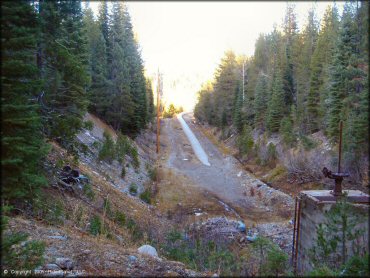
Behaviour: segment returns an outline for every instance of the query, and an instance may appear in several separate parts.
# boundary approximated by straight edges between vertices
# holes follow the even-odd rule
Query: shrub
[[[124,165],[123,164],[121,171],[121,178],[125,178],[126,173],[126,169]]]
[[[237,145],[239,150],[240,155],[248,155],[253,149],[254,143],[252,135],[252,130],[250,126],[249,125],[245,125],[237,141]]]
[[[269,143],[267,147],[267,152],[268,158],[266,158],[270,161],[271,160],[275,160],[277,158],[276,147],[273,143]]]
[[[90,223],[90,228],[89,230],[90,234],[95,235],[95,236],[102,233],[102,223],[100,217],[97,215],[95,215],[91,218]]]
[[[115,145],[113,140],[110,134],[106,132],[104,132],[104,141],[102,146],[99,152],[98,159],[101,160],[105,160],[109,162],[110,162],[114,159],[116,154],[115,149]]]
[[[157,174],[158,176],[157,169],[158,168],[150,168],[152,167],[148,168],[148,173],[149,177],[152,181],[156,181],[157,179]]]
[[[124,213],[119,211],[116,211],[115,214],[114,219],[116,223],[122,227],[125,225],[126,221],[126,217]]]
[[[151,204],[151,193],[149,189],[146,189],[145,191],[140,194],[140,199],[149,204]]]
[[[92,121],[88,120],[89,121],[86,121],[83,123],[83,127],[88,130],[90,131],[93,130],[94,124]]]
[[[215,242],[192,238],[190,239],[184,237],[182,233],[176,230],[171,230],[166,236],[165,242],[161,248],[164,252],[165,256],[169,259],[182,262],[188,265],[190,268],[202,271],[211,271],[215,272],[222,271],[221,275],[233,275],[237,274],[240,275],[239,266],[240,268],[240,262],[236,256],[231,251],[224,247],[218,246]]]
[[[134,195],[138,194],[137,193],[138,188],[136,184],[132,183],[131,182],[129,189],[130,194]]]
[[[112,217],[113,216],[113,212],[111,208],[111,205],[108,199],[106,197],[103,202],[103,210],[108,217]]]
[[[316,147],[317,146],[317,142],[316,142],[307,136],[303,135],[301,135],[300,138],[300,140],[305,150],[310,150]]]
[[[286,118],[283,118],[280,124],[280,128],[279,133],[281,134],[283,142],[288,146],[292,146],[296,139],[294,134],[293,131],[293,125],[291,119],[288,117],[284,117]]]
[[[86,184],[84,184],[83,187],[83,192],[90,200],[94,200],[95,196],[95,194],[92,188],[92,185],[88,183]]]
[[[18,233],[11,233],[5,232],[9,221],[9,217],[3,214],[10,212],[11,207],[5,206],[3,208],[3,213],[1,217],[2,250],[1,257],[2,265],[2,269],[33,269],[43,264],[44,260],[43,255],[45,251],[45,243],[37,240],[27,241],[28,235],[24,233],[16,232]],[[20,243],[25,242],[25,245]]]

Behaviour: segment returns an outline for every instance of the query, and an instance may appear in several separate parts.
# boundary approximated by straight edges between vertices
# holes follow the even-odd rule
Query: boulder
[[[56,261],[56,263],[61,269],[66,270],[72,270],[74,266],[74,261],[73,263],[72,259],[68,258],[57,258]]]
[[[144,245],[138,248],[138,252],[142,254],[146,254],[151,256],[154,257],[158,257],[158,254],[155,248],[149,245]]]

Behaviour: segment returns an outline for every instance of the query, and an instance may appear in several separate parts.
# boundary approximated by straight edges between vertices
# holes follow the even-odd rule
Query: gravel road
[[[203,148],[208,157],[211,166],[207,166],[200,162],[196,155],[177,118],[169,119],[164,119],[164,125],[161,132],[164,139],[168,144],[165,148],[168,154],[167,160],[165,163],[166,167],[186,176],[196,185],[215,196],[222,202],[236,211],[244,218],[257,222],[285,221],[290,217],[293,206],[293,200],[289,195],[269,187],[265,184],[247,172],[243,170],[239,162],[232,156],[222,154],[214,144],[208,140],[192,121],[193,117],[192,113],[185,113],[183,118],[191,129]]]

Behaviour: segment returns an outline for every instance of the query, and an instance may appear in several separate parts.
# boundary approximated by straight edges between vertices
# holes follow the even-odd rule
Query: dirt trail
[[[165,162],[163,166],[172,170],[179,174],[186,176],[192,183],[192,184],[209,193],[209,195],[215,197],[237,212],[243,219],[255,222],[263,223],[274,221],[285,221],[291,216],[291,212],[293,205],[293,201],[290,196],[277,190],[271,188],[242,169],[238,161],[232,156],[222,154],[213,143],[208,140],[196,127],[192,122],[192,114],[185,114],[183,117],[201,144],[208,156],[211,167],[204,165],[196,157],[189,142],[182,129],[178,119],[165,119],[161,129],[163,141],[165,144],[163,151]]]

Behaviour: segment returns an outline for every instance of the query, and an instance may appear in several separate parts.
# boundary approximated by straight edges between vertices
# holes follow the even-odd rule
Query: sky
[[[158,68],[163,77],[163,99],[166,105],[173,103],[177,106],[182,106],[187,110],[191,110],[196,102],[196,93],[200,90],[202,83],[213,79],[213,75],[221,60],[226,50],[232,50],[238,55],[252,56],[254,52],[254,44],[260,33],[268,33],[272,31],[274,24],[281,26],[285,12],[287,2],[283,1],[267,2],[259,2],[239,1],[233,2],[187,1],[161,2],[151,1],[147,2],[133,1],[128,1],[127,4],[136,37],[139,43],[147,77],[153,78],[153,89],[156,90],[156,79]],[[301,29],[304,25],[310,8],[315,5],[318,19],[321,19],[327,6],[333,3],[321,1],[304,2],[296,2],[296,8],[298,23]],[[91,7],[96,13],[98,2],[90,2]],[[341,3],[339,3],[339,11],[341,12]]]

